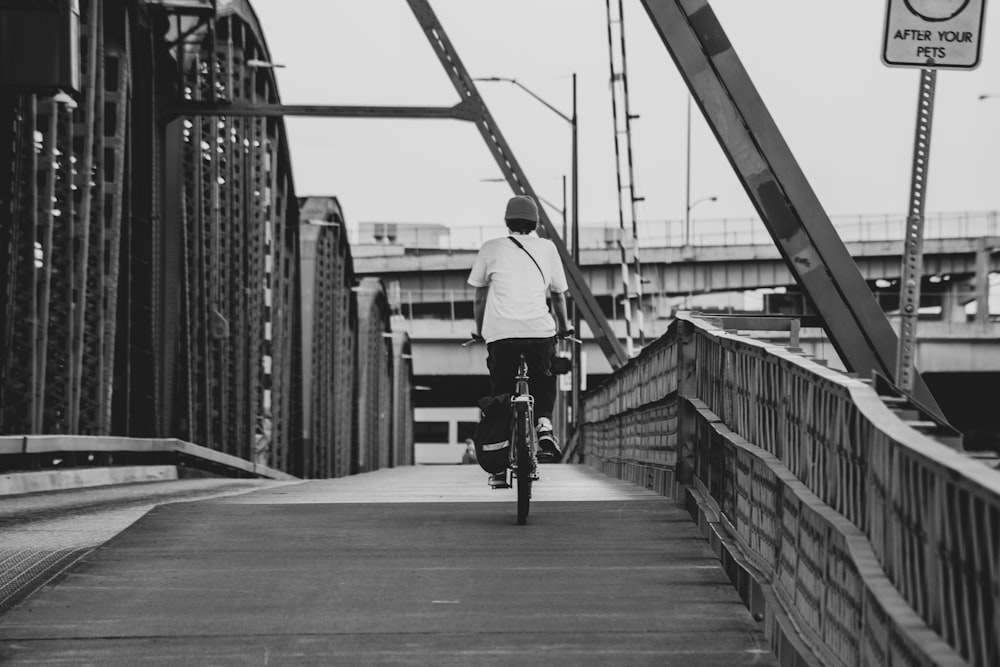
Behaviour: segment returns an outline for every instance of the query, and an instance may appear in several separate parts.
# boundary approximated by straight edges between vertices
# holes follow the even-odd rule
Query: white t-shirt
[[[554,320],[546,303],[549,291],[559,293],[567,291],[568,286],[563,266],[555,245],[549,240],[533,235],[512,235],[531,255],[538,264],[537,269],[531,258],[508,237],[497,238],[485,242],[479,251],[467,281],[473,287],[489,287],[484,317],[482,336],[488,342],[511,338],[542,338],[554,336],[557,332]]]

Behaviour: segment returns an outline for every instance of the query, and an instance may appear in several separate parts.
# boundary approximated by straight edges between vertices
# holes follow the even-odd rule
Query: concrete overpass
[[[647,248],[640,249],[644,283],[644,306],[647,321],[669,317],[677,298],[697,294],[745,291],[794,285],[794,281],[774,243],[761,244]],[[465,282],[475,256],[475,250],[406,249],[401,246],[359,247],[354,260],[357,274],[379,276],[388,283],[397,281],[403,315],[411,318],[471,315],[472,290]],[[925,302],[940,305],[947,311],[957,311],[961,304],[978,294],[985,296],[988,287],[987,274],[1000,271],[1000,236],[926,239],[924,247]],[[890,311],[898,289],[893,282],[900,278],[900,242],[875,240],[846,243],[864,278],[878,292],[875,281],[887,281],[884,293]],[[620,287],[620,257],[617,248],[581,248],[580,263],[585,279],[609,319],[615,319]]]
[[[482,375],[482,350],[459,347],[473,328],[471,303],[473,291],[465,282],[476,253],[472,247],[421,248],[418,225],[408,234],[397,228],[396,244],[372,243],[381,236],[359,237],[354,264],[357,274],[378,276],[390,286],[414,345],[414,371],[416,375]],[[966,304],[976,300],[978,313],[988,314],[989,273],[1000,272],[1000,236],[974,236],[974,232],[998,232],[992,216],[978,225],[951,224],[955,232],[970,235],[948,237],[943,220],[936,231],[944,237],[925,240],[923,303],[933,321],[920,322],[919,367],[926,372],[946,370],[957,372],[1000,371],[999,329],[984,316],[977,316],[975,323],[967,324]],[[666,331],[676,310],[706,306],[687,303],[691,297],[728,292],[741,292],[791,286],[789,297],[774,297],[764,307],[797,315],[809,308],[795,292],[794,281],[775,245],[746,231],[730,230],[726,237],[708,237],[712,242],[749,239],[755,243],[721,245],[669,246],[640,249],[644,282],[645,338],[652,341]],[[889,230],[871,224],[859,226],[854,235],[868,238],[847,243],[848,250],[888,313],[897,306],[901,267],[899,242],[885,239]],[[615,236],[590,231],[580,251],[582,272],[620,339],[626,335],[619,308],[620,270],[618,249],[602,239]],[[821,329],[805,330],[800,343],[804,350],[836,367],[842,367]],[[583,331],[589,374],[603,375],[611,369],[583,323]]]

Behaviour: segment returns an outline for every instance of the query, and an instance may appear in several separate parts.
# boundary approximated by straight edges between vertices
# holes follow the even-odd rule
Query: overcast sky
[[[711,0],[712,7],[828,215],[905,214],[908,199],[919,70],[885,67],[880,58],[886,0]],[[350,222],[431,222],[453,225],[499,225],[509,190],[505,184],[482,181],[502,176],[474,125],[455,120],[289,119],[287,123],[296,187],[300,195],[337,195]],[[571,109],[571,73],[577,72],[580,127],[580,217],[583,224],[618,223],[605,2],[598,0],[430,0],[431,5],[472,77],[514,77],[568,115]],[[274,61],[287,67],[277,70],[284,103],[452,106],[459,98],[404,0],[253,0]],[[995,10],[986,17],[982,63],[975,71],[939,71],[928,180],[927,212],[1000,210],[1000,23]],[[634,167],[642,220],[684,219],[685,206],[686,88],[638,0],[624,1],[631,110],[641,117],[633,123]],[[480,83],[479,90],[537,192],[554,203],[562,203],[561,176],[570,172],[570,125],[510,83]],[[691,200],[717,196],[696,206],[692,218],[750,218],[756,214],[695,106],[692,134]],[[997,99],[977,100],[984,93],[997,93]]]

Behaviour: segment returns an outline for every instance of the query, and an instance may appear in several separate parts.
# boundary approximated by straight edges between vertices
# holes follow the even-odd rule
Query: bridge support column
[[[989,321],[989,266],[990,250],[986,247],[986,238],[980,238],[977,243],[974,284],[974,291],[977,308],[975,319],[976,323],[983,324]]]
[[[941,296],[941,306],[942,310],[941,317],[942,321],[947,322],[956,323],[965,322],[966,318],[965,309],[965,305],[972,290],[964,281],[952,281],[945,290]]]

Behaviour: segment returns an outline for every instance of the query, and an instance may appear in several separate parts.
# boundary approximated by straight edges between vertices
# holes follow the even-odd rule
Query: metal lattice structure
[[[354,436],[354,421],[355,351],[357,324],[357,313],[351,287],[355,281],[352,259],[342,212],[337,199],[314,197],[300,200],[303,225],[300,229],[302,284],[303,381],[305,414],[303,452],[292,468],[299,476],[322,478],[351,474],[350,445]]]
[[[0,310],[0,432],[10,434],[58,433],[182,438],[277,469],[286,469],[302,445],[304,411],[302,381],[315,370],[303,367],[299,222],[280,102],[262,32],[248,1],[139,3],[86,0],[79,2],[81,90],[74,107],[54,91],[3,89],[0,99],[0,189],[0,269],[5,283]],[[644,6],[790,269],[817,307],[834,344],[851,371],[892,377],[898,340],[779,134],[706,0],[643,0]],[[514,191],[534,194],[427,0],[407,1],[462,101],[449,109],[420,109],[423,115],[473,120]],[[627,358],[544,211],[541,225],[560,250],[575,299],[614,368]],[[356,355],[371,347],[376,328],[361,328],[367,317],[359,313]],[[917,375],[912,394],[937,417],[941,412]],[[392,376],[388,361],[369,375],[378,386]],[[414,109],[394,108],[363,112],[412,117]],[[332,115],[356,115],[360,110],[336,108]],[[366,464],[391,458],[380,449]]]
[[[395,467],[415,464],[414,451],[411,445],[414,441],[414,415],[412,401],[408,399],[414,390],[413,377],[412,347],[407,333],[394,330],[393,335],[393,399],[394,412],[392,416],[393,432],[391,438],[392,446],[391,465]],[[401,316],[393,315],[394,320]]]
[[[359,397],[355,380],[358,367],[374,362],[364,409],[386,404],[384,417],[398,420],[400,437],[413,437],[408,362],[398,367],[407,377],[395,379],[388,316],[363,331],[384,354],[358,361],[355,355],[373,346],[359,337],[353,272],[341,215],[312,239],[317,271],[304,278],[299,213],[283,120],[267,110],[281,106],[268,50],[255,15],[246,0],[224,3],[81,1],[78,19],[65,0],[62,18],[79,20],[81,39],[58,46],[78,49],[82,75],[76,99],[49,89],[0,88],[0,142],[5,148],[0,165],[0,269],[5,284],[0,303],[0,434],[106,435],[181,439],[250,463],[250,468],[321,477],[347,474],[354,470]],[[378,441],[364,469],[412,460],[412,442],[388,443],[396,423],[373,422]],[[322,296],[310,304],[310,329],[304,333],[305,294]],[[231,471],[245,475],[245,466],[233,464]],[[241,105],[242,114],[218,110]],[[103,447],[102,461],[115,458]]]
[[[282,125],[259,118],[217,116],[172,119],[167,125],[168,163],[183,165],[166,177],[181,180],[170,194],[181,197],[182,237],[177,247],[185,288],[174,306],[184,326],[178,348],[183,376],[173,389],[162,392],[169,416],[173,396],[179,399],[176,416],[185,427],[180,436],[237,456],[282,469],[287,467],[290,449],[298,436],[302,409],[298,389],[302,377],[295,370],[301,347],[298,338],[298,216]],[[270,60],[258,29],[235,9],[192,31],[177,47],[183,97],[196,100],[277,101],[277,90],[269,71],[247,64]],[[178,21],[179,34],[186,22]]]
[[[379,278],[363,278],[356,290],[358,321],[358,340],[356,381],[357,403],[357,426],[355,440],[354,472],[364,472],[391,466],[391,442],[392,386],[391,382],[393,366],[392,351],[391,314],[384,285]]]
[[[643,314],[642,277],[638,234],[637,203],[643,199],[636,194],[633,158],[631,123],[636,117],[630,110],[623,4],[621,0],[606,0],[611,92],[619,224],[618,246],[620,254],[623,316],[626,325],[625,344],[627,354],[630,358],[634,354],[633,343],[637,337],[640,348],[645,344]]]
[[[107,434],[112,428],[110,385],[113,381],[125,184],[127,116],[135,102],[127,99],[132,54],[128,31],[107,30],[101,2],[82,2],[81,7],[81,70],[86,93],[75,106],[50,94],[9,92],[0,95],[3,141],[10,150],[3,166],[3,193],[5,221],[2,232],[4,298],[0,334],[5,352],[0,360],[0,432]]]

